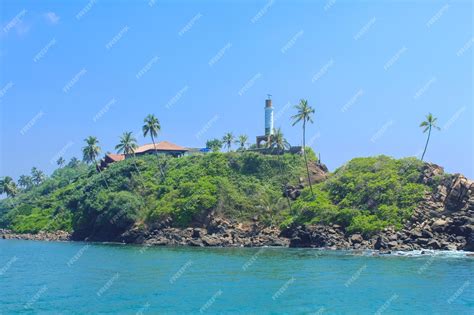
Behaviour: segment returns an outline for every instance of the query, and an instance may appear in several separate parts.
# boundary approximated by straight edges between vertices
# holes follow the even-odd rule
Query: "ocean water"
[[[474,259],[461,252],[432,252],[430,256],[413,253],[406,255],[373,256],[373,253],[358,253],[304,249],[262,248],[157,248],[123,245],[0,240],[0,314],[89,314],[93,313],[110,314],[301,314],[474,314]]]

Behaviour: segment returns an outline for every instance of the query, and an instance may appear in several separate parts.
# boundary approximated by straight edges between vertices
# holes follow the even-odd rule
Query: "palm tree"
[[[79,166],[80,162],[79,159],[75,158],[77,157],[72,157],[69,163],[68,162],[68,166],[74,168],[78,166]]]
[[[100,173],[98,174],[102,175],[101,168],[98,164],[96,160],[101,151],[101,149],[99,146],[99,142],[97,138],[93,136],[89,136],[89,137],[83,140],[86,142],[86,146],[82,148],[84,162],[89,163],[94,163],[96,170]],[[105,184],[108,189],[109,187],[106,178],[102,176]]]
[[[18,180],[18,185],[22,187],[24,190],[28,190],[29,189],[33,186],[33,182],[31,176],[25,175],[21,175]]]
[[[306,149],[305,145],[306,145],[305,139],[306,125],[307,122],[313,123],[312,115],[316,112],[313,108],[309,106],[307,100],[301,99],[299,104],[294,106],[297,111],[297,115],[292,116],[293,122],[293,126],[302,121],[303,123],[303,153],[305,161],[307,172],[308,180],[313,198],[314,198],[314,193],[312,187],[307,159],[306,153]]]
[[[420,126],[421,127],[423,128],[424,127],[423,133],[426,133],[428,130],[428,135],[424,150],[422,155],[421,160],[423,161],[428,145],[430,139],[432,128],[434,128],[438,130],[440,130],[440,129],[436,124],[437,118],[435,117],[430,113],[426,116],[426,120],[421,123]]]
[[[240,150],[243,151],[245,150],[245,146],[246,146],[248,140],[248,136],[243,134],[239,136],[237,141],[235,142],[240,145]]]
[[[42,171],[35,167],[33,167],[31,171],[31,175],[32,179],[34,185],[39,185],[44,181],[46,177],[44,173]]]
[[[150,134],[155,152],[157,154],[155,143],[155,138],[157,137],[158,133],[161,129],[161,126],[159,121],[154,115],[150,114],[144,119],[144,124],[142,128],[143,134],[144,138],[145,137],[149,134]]]
[[[96,160],[101,150],[101,149],[98,144],[99,144],[98,140],[97,138],[93,136],[89,136],[89,137],[83,140],[86,142],[86,146],[82,148],[84,162],[97,164]]]
[[[62,167],[65,163],[65,161],[63,157],[61,157],[56,161],[58,162],[56,162],[59,167]]]
[[[158,136],[158,132],[161,131],[161,125],[158,119],[153,114],[149,114],[144,120],[144,125],[142,126],[143,136],[145,137],[149,134],[150,134],[152,141],[154,150],[157,157],[159,166],[160,168],[161,180],[163,181],[165,177],[164,168],[162,161],[159,159],[158,152],[156,149],[155,138],[156,137]]]
[[[281,128],[277,128],[271,138],[269,145],[271,148],[275,148],[282,151],[290,148],[290,146],[289,142],[285,139],[282,131]]]
[[[231,148],[232,144],[233,143],[235,138],[233,134],[233,133],[230,132],[225,134],[222,140],[225,146],[226,148],[227,146],[227,151],[229,152]]]
[[[18,192],[17,186],[16,185],[12,178],[8,176],[6,176],[0,179],[0,194],[6,193],[7,197],[11,197],[15,196]]]
[[[133,137],[132,132],[124,132],[124,134],[120,137],[120,141],[118,145],[115,146],[115,149],[119,152],[117,153],[122,153],[122,152],[126,155],[134,154],[135,153],[135,149],[138,147],[136,139]]]

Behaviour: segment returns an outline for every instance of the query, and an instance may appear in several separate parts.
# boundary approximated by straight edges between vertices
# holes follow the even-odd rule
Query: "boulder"
[[[353,234],[350,239],[352,243],[362,243],[363,239],[363,237],[359,234]]]
[[[446,209],[453,211],[464,210],[468,202],[471,191],[473,187],[473,181],[469,180],[465,177],[463,175],[457,174],[448,188],[449,191],[445,200]]]
[[[437,219],[436,222],[435,220],[431,226],[431,229],[436,232],[443,232],[448,226],[448,222],[445,220],[441,219]]]
[[[433,238],[433,233],[432,233],[428,230],[423,230],[422,232],[422,236],[426,238]]]
[[[398,242],[394,241],[389,242],[387,245],[389,246],[387,247],[393,248],[398,247]]]
[[[466,243],[463,249],[466,251],[474,251],[474,234],[471,233],[466,239]]]
[[[219,246],[221,245],[221,241],[217,238],[212,236],[203,236],[202,239],[203,244],[207,246]]]
[[[428,247],[435,249],[440,249],[441,247],[440,243],[436,240],[432,239],[434,240],[430,240],[427,244]]]
[[[378,250],[385,249],[387,248],[387,244],[386,243],[381,236],[379,236],[376,241],[374,245],[374,249]]]

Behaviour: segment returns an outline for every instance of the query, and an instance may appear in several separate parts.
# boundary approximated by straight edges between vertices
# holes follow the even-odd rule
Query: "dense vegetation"
[[[304,223],[308,222],[315,223],[336,223],[345,227],[349,233],[360,232],[370,234],[391,225],[401,229],[403,221],[409,217],[418,202],[422,200],[425,193],[429,188],[419,183],[423,166],[422,162],[415,158],[409,158],[397,160],[384,156],[365,158],[357,158],[352,160],[344,166],[336,170],[328,180],[315,186],[317,198],[313,201],[305,190],[302,197],[296,202],[294,218],[297,222]]]
[[[123,232],[134,226],[150,227],[158,225],[165,219],[172,220],[174,225],[183,227],[202,223],[211,211],[223,216],[242,222],[251,221],[255,216],[264,224],[286,226],[292,223],[322,223],[341,224],[350,232],[360,232],[368,234],[390,225],[399,228],[429,187],[419,183],[423,162],[413,158],[397,160],[384,156],[369,158],[357,158],[337,170],[324,182],[313,185],[314,199],[309,188],[302,191],[302,196],[289,207],[288,201],[282,194],[285,183],[294,184],[307,175],[304,159],[299,155],[266,155],[250,152],[233,152],[228,153],[213,153],[175,158],[154,155],[131,158],[111,165],[99,174],[94,167],[81,163],[69,164],[57,170],[39,185],[0,201],[0,227],[6,227],[18,232],[54,231],[60,229],[74,232],[77,238],[87,237],[104,238]],[[312,152],[307,156],[313,163],[316,156]]]
[[[295,182],[303,170],[302,158],[296,155],[270,156],[247,152],[248,153],[216,153],[178,158],[158,157],[153,155],[128,159],[112,165],[100,174],[92,167],[86,167],[83,163],[76,167],[65,167],[58,170],[41,185],[0,202],[1,225],[19,232],[37,232],[41,230],[49,231],[58,229],[73,230],[79,237],[92,235],[100,237],[125,230],[134,224],[141,225],[150,225],[159,224],[163,219],[172,218],[175,225],[186,226],[192,222],[199,222],[210,211],[239,220],[249,220],[257,214],[263,222],[271,224],[282,220],[278,217],[287,205],[282,195],[282,183],[289,181]]]

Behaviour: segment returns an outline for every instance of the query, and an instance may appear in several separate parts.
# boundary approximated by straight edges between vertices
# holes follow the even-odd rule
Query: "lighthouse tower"
[[[265,101],[265,136],[269,136],[274,134],[274,112],[271,99],[270,98]]]
[[[263,136],[257,136],[256,140],[257,148],[262,148],[262,143],[268,143],[272,140],[271,139],[274,134],[274,110],[272,106],[271,94],[267,96],[269,97],[265,100],[265,135]]]

